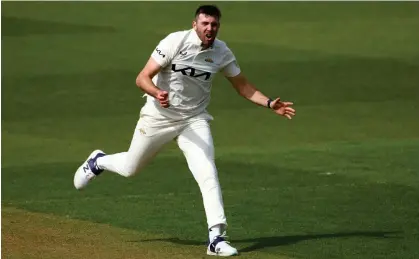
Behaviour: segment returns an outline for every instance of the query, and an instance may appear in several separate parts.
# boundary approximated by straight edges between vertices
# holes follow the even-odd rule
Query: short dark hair
[[[202,5],[198,7],[195,13],[195,18],[196,18],[201,14],[205,14],[211,16],[216,17],[219,19],[221,19],[221,12],[219,8],[217,6],[213,5]]]

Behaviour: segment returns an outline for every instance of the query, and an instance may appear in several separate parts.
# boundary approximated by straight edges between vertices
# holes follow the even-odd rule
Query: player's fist
[[[170,106],[169,102],[168,93],[167,91],[161,91],[161,90],[157,92],[156,98],[159,102],[161,106],[161,107],[166,108]]]

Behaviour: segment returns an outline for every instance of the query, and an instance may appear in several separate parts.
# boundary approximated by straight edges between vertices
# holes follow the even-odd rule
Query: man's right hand
[[[156,96],[156,98],[159,102],[161,106],[161,107],[166,108],[168,108],[170,106],[169,102],[168,93],[169,92],[165,91],[160,90],[160,92],[159,90]]]

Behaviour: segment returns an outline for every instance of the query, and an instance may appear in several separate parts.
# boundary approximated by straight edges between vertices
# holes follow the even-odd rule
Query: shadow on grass
[[[320,234],[298,235],[281,236],[261,237],[237,240],[234,240],[234,243],[254,243],[250,245],[239,249],[240,252],[249,252],[259,250],[266,248],[294,244],[302,241],[319,239],[332,238],[341,238],[360,237],[381,238],[385,239],[390,238],[394,239],[396,238],[400,238],[400,236],[393,236],[402,232],[398,231],[370,231],[372,232],[364,231],[359,231],[357,232],[344,232],[340,233]],[[167,238],[163,239],[150,239],[135,241],[136,242],[170,242],[175,244],[186,245],[204,245],[205,242],[194,240],[184,240],[176,238]]]

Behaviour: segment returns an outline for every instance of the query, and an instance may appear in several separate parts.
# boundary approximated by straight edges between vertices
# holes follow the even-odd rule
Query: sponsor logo
[[[165,58],[166,55],[162,53],[162,51],[160,49],[156,48],[156,52],[164,58]]]
[[[87,163],[86,166],[83,167],[83,170],[86,174],[86,171],[90,170],[89,169],[89,167]]]
[[[178,53],[182,56],[188,55],[187,54],[187,52],[183,52],[181,51]]]
[[[172,64],[172,71],[177,72],[179,72],[185,75],[192,77],[199,77],[203,76],[206,78],[203,80],[207,80],[211,77],[211,73],[210,72],[206,72],[200,71],[198,73],[196,69],[192,67],[176,68],[176,64]]]
[[[211,58],[207,57],[206,59],[205,57],[205,61],[210,63],[214,63],[214,62]]]

